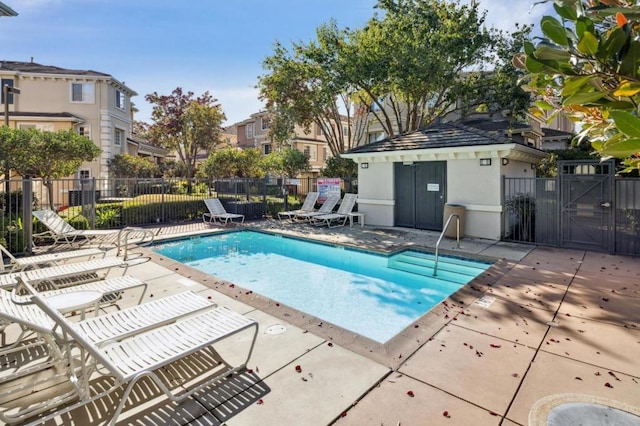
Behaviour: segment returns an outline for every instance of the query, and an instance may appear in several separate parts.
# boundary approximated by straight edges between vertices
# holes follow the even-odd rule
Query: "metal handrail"
[[[435,248],[435,259],[433,275],[435,277],[437,273],[439,252],[439,246],[444,236],[453,217],[455,216],[457,224],[456,228],[457,244],[457,248],[460,248],[460,218],[458,214],[454,213],[449,216],[437,242]]]

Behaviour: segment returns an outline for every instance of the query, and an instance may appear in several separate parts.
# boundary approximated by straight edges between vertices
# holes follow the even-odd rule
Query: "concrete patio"
[[[130,267],[128,272],[149,282],[148,300],[190,289],[258,321],[261,327],[249,371],[210,387],[179,405],[169,402],[149,385],[133,395],[118,424],[237,425],[522,425],[545,418],[543,412],[529,414],[537,401],[554,394],[557,401],[569,400],[564,394],[583,394],[636,410],[640,407],[640,308],[640,262],[635,258],[574,250],[564,250],[482,240],[463,239],[460,250],[455,248],[455,241],[445,240],[442,249],[498,260],[493,267],[385,344],[382,345],[152,253],[147,247],[135,251],[152,260]],[[245,224],[244,228],[256,228],[383,251],[409,246],[433,247],[439,234],[398,228],[350,227],[327,230],[303,225],[266,221]],[[104,424],[116,397],[78,409],[46,424]],[[158,240],[221,230],[197,223],[157,229]],[[244,335],[234,339],[233,345],[247,343]],[[136,295],[128,295],[123,304],[132,303]],[[200,364],[200,374],[207,375],[208,369]],[[544,411],[554,404],[538,404]]]

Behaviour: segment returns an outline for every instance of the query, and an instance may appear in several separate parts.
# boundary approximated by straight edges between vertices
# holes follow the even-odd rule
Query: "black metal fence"
[[[588,217],[590,208],[597,212],[601,209],[611,212],[611,219],[603,220],[590,228],[597,228],[598,232],[607,234],[604,240],[609,244],[607,250],[621,254],[640,255],[640,179],[613,177],[613,196],[606,200],[599,200],[591,205],[577,207],[587,207],[576,212],[574,217],[567,219],[567,206],[562,206],[561,187],[561,178],[505,178],[503,182],[503,215],[502,238],[507,241],[524,242],[560,247],[564,247],[566,241],[563,237],[568,220],[579,225],[581,220],[593,222],[593,218]]]
[[[199,220],[205,211],[204,198],[219,197],[228,212],[244,214],[247,221],[275,215],[280,211],[297,208],[308,192],[318,190],[318,178],[289,179],[275,178],[253,179],[236,178],[230,179],[95,179],[63,179],[46,182],[40,179],[25,180],[26,188],[22,180],[6,181],[4,187],[0,189],[0,242],[14,252],[22,252],[26,246],[24,227],[25,220],[24,215],[23,191],[32,193],[32,202],[25,207],[33,210],[48,209],[56,211],[78,229],[111,229],[129,226],[139,226]],[[357,192],[357,179],[341,179],[341,192]],[[35,222],[33,232],[44,231],[41,224]]]

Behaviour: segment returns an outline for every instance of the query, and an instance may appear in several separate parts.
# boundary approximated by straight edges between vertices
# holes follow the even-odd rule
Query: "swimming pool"
[[[155,252],[304,312],[381,343],[385,342],[489,267],[490,263],[440,256],[437,278],[432,276],[433,255],[416,251],[405,251],[392,256],[254,231],[239,231],[163,243],[152,247]]]

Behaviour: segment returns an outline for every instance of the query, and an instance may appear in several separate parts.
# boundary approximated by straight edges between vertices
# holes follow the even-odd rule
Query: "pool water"
[[[169,242],[153,246],[155,252],[309,314],[379,342],[384,343],[490,266],[486,263],[440,256],[437,278],[432,276],[432,255],[409,250],[390,257],[385,255],[259,232],[241,231]]]

